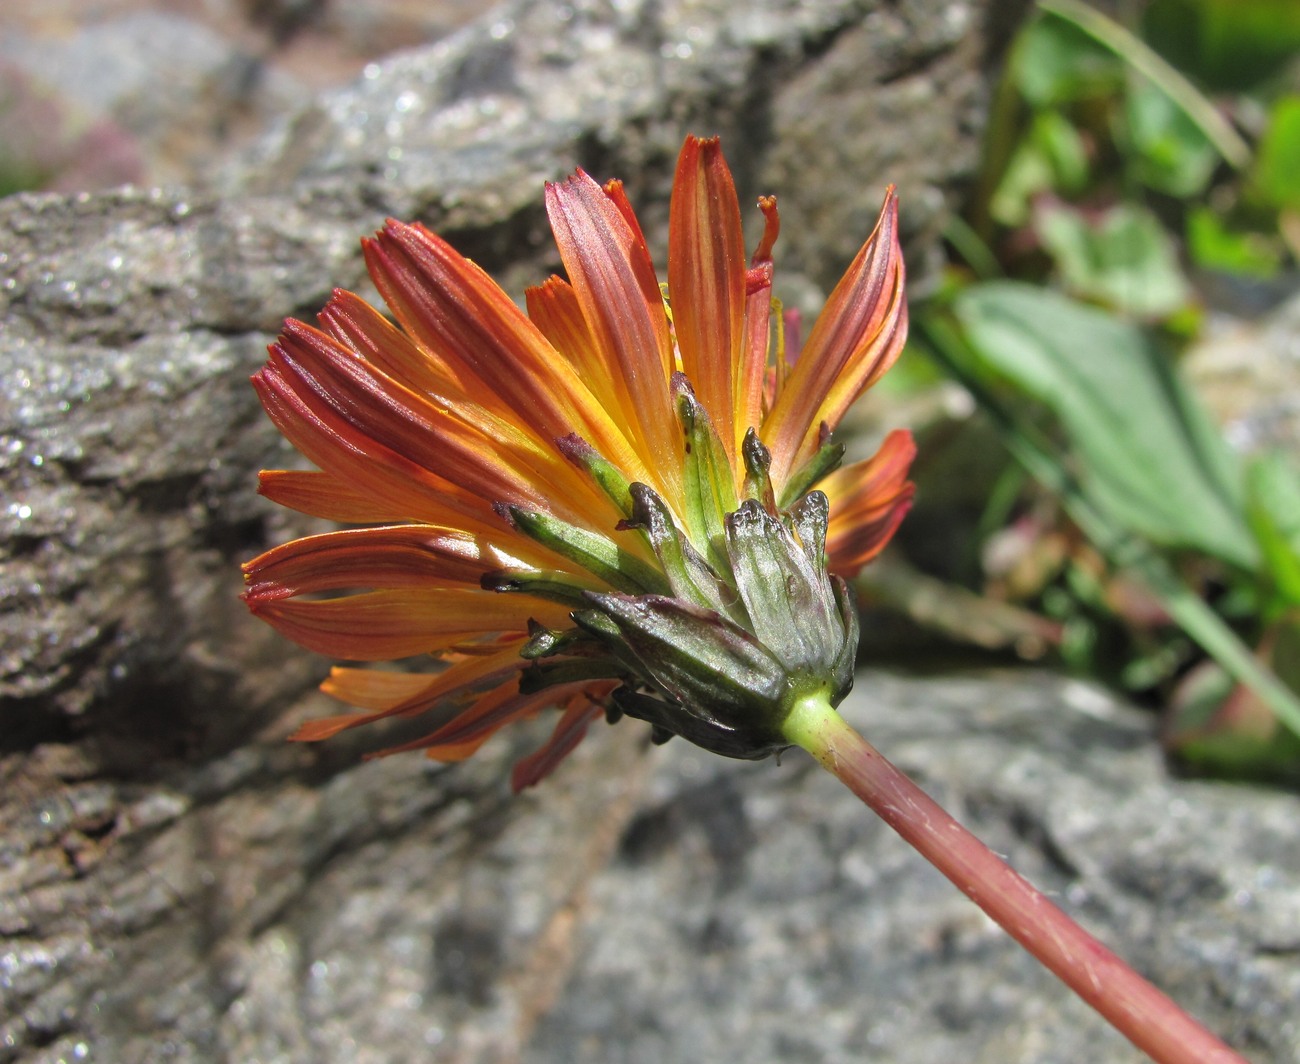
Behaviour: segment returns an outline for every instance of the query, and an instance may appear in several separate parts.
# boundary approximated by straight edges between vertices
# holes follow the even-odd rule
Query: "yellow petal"
[[[529,316],[557,351],[587,384],[606,410],[619,410],[626,401],[626,391],[617,387],[619,368],[612,360],[612,353],[597,343],[590,330],[572,286],[557,276],[553,276],[541,285],[527,289],[525,295]]]

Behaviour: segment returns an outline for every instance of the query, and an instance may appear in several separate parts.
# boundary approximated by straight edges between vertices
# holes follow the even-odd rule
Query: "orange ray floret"
[[[548,741],[539,749],[519,760],[512,769],[511,780],[512,788],[516,793],[539,782],[552,772],[562,759],[575,749],[585,736],[590,723],[604,715],[603,700],[616,687],[614,683],[608,682],[581,690],[569,702]]]
[[[541,285],[529,288],[525,293],[528,314],[555,349],[573,368],[607,410],[614,411],[631,408],[631,401],[621,383],[619,368],[611,359],[612,354],[597,341],[588,325],[573,287],[560,277],[552,276]]]
[[[675,502],[680,496],[677,472],[681,458],[680,435],[674,422],[668,384],[674,361],[658,282],[644,241],[628,222],[611,196],[586,174],[579,171],[564,182],[546,186],[547,208],[559,250],[587,327],[607,358],[624,398],[617,412],[638,442],[648,468],[643,479]],[[588,439],[599,450],[599,441]]]
[[[581,682],[554,687],[542,692],[522,694],[503,684],[483,694],[473,705],[427,736],[377,752],[376,756],[386,756],[396,753],[421,749],[432,759],[447,762],[461,761],[473,755],[498,729],[512,722],[531,717],[543,709],[563,704],[569,698],[589,699],[589,683]]]
[[[831,571],[846,577],[854,576],[885,547],[910,508],[915,488],[906,478],[916,450],[911,434],[905,430],[896,430],[888,435],[878,452],[870,459],[844,467],[830,474],[819,486],[830,499],[831,515],[827,537],[828,564]]]
[[[360,588],[424,588],[431,590],[458,587],[480,587],[483,575],[497,569],[537,567],[537,551],[530,562],[511,555],[502,546],[458,530],[415,524],[338,531],[302,538],[272,549],[245,565],[246,598],[254,603],[318,592]]]
[[[317,719],[301,725],[290,738],[297,741],[316,741],[330,737],[342,731],[390,717],[408,717],[426,714],[454,695],[462,699],[471,692],[501,686],[516,675],[527,664],[519,655],[521,638],[501,643],[487,654],[465,657],[452,661],[437,674],[420,674],[340,667],[333,668],[328,679],[322,683],[321,690],[328,695],[366,711]]]
[[[259,473],[258,491],[261,495],[278,504],[305,514],[340,523],[354,524],[398,522],[408,517],[409,513],[400,509],[385,510],[374,494],[353,489],[331,474],[313,470],[264,470]]]
[[[717,425],[734,427],[721,438],[733,465],[745,431],[758,423],[740,424],[735,418],[733,377],[740,367],[745,324],[746,268],[739,207],[732,178],[721,153],[718,139],[689,140],[680,155],[671,202],[668,277],[674,331],[681,358],[681,367],[699,398]]]
[[[265,597],[248,601],[251,610],[304,647],[326,656],[361,661],[385,661],[450,650],[465,641],[524,626],[520,603],[513,598],[460,589],[441,590],[435,595],[412,589],[385,589],[325,600],[278,599]],[[567,611],[559,605],[532,602],[526,612],[540,622],[558,626],[567,622]]]
[[[897,197],[891,186],[875,229],[829,298],[760,432],[773,454],[772,477],[778,484],[817,449],[821,425],[833,431],[851,404],[887,370],[901,351],[907,334],[907,310],[903,297],[904,269],[898,242]]]
[[[621,459],[629,457],[621,430],[590,396],[583,382],[555,357],[553,349],[529,319],[483,271],[422,226],[391,222],[365,248],[368,265],[378,288],[404,328],[426,347],[433,362],[444,365],[468,394],[486,402],[497,396],[517,422],[531,427],[545,440],[576,430]]]
[[[743,441],[743,432],[761,425],[765,414],[765,387],[767,383],[772,312],[772,285],[774,276],[773,249],[780,227],[776,198],[772,196],[760,197],[758,205],[764,216],[764,231],[745,276],[745,308],[744,341],[738,355],[738,362],[734,375],[734,414],[736,427]],[[779,360],[773,368],[772,376],[774,385],[783,385],[785,377],[782,344],[777,346]]]

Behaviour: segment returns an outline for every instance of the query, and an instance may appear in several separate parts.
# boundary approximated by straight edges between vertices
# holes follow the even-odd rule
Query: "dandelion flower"
[[[738,196],[717,140],[690,137],[681,151],[671,198],[667,285],[662,285],[621,183],[600,184],[581,171],[546,188],[546,206],[566,274],[527,291],[525,313],[481,269],[423,226],[392,221],[363,245],[368,269],[393,321],[350,292],[337,290],[313,326],[289,320],[254,383],[269,417],[316,470],[263,472],[259,490],[274,501],[311,515],[361,527],[305,537],[272,549],[244,566],[251,611],[311,651],[359,663],[435,657],[445,664],[436,672],[336,667],[321,688],[355,711],[307,723],[293,737],[311,741],[378,720],[437,712],[432,732],[404,746],[445,762],[464,759],[504,725],[552,707],[562,711],[549,742],[514,768],[515,788],[535,783],[581,740],[593,718],[629,715],[649,722],[659,741],[677,734],[727,756],[758,758],[790,744],[781,727],[795,702],[814,693],[836,705],[850,687],[858,626],[845,581],[881,550],[910,505],[911,437],[895,431],[872,459],[843,467],[831,433],[850,406],[895,361],[907,324],[895,191],[888,189],[878,222],[801,345],[773,299],[773,249],[780,225],[775,198],[760,199],[763,235],[746,263]]]
[[[351,661],[441,659],[440,672],[335,667],[322,688],[356,711],[307,723],[294,737],[311,741],[384,718],[435,715],[432,732],[395,750],[421,748],[440,761],[465,759],[502,726],[552,707],[561,712],[550,741],[514,767],[515,789],[535,783],[575,746],[597,716],[642,718],[660,741],[678,735],[720,754],[755,759],[796,744],[813,755],[1042,962],[1137,1045],[1165,1064],[1245,1061],[1068,918],[890,764],[834,710],[851,686],[858,626],[846,580],[882,549],[910,505],[911,438],[891,433],[873,459],[843,468],[831,434],[850,405],[892,364],[904,343],[907,323],[894,191],[888,190],[878,222],[802,345],[774,308],[772,251],[780,227],[774,198],[761,199],[764,231],[747,265],[735,188],[717,141],[688,137],[679,159],[671,203],[667,285],[661,287],[636,218],[618,181],[601,186],[581,171],[546,189],[547,208],[568,279],[553,277],[527,293],[526,314],[478,268],[422,226],[391,222],[364,246],[368,268],[396,323],[351,293],[337,291],[320,315],[320,328],[289,321],[254,382],[267,413],[316,470],[263,472],[260,491],[288,507],[358,528],[306,537],[272,549],[244,566],[252,611],[307,648]]]

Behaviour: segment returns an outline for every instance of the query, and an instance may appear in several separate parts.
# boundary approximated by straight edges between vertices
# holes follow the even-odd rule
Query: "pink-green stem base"
[[[1025,948],[1138,1047],[1160,1064],[1246,1064],[1245,1060],[1090,935],[983,844],[870,745],[822,699],[812,698],[796,704],[785,724],[786,738],[809,752]]]

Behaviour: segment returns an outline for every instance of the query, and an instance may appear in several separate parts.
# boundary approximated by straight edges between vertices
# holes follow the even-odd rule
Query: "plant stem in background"
[[[1016,940],[1135,1045],[1161,1064],[1245,1064],[1245,1060],[1083,929],[1003,861],[878,752],[823,699],[813,697],[796,703],[784,725],[786,737],[818,760]]]
[[[1250,148],[1232,126],[1188,80],[1145,43],[1118,23],[1078,0],[1038,0],[1040,9],[1070,23],[1118,56],[1160,89],[1196,124],[1226,162],[1236,170],[1243,170],[1251,161]]]

